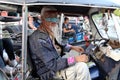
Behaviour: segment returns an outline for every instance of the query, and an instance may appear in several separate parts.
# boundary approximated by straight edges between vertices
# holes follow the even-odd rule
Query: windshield
[[[119,39],[118,37],[117,30],[116,32],[117,27],[120,27],[120,17],[113,15],[115,14],[109,13],[110,14],[106,13],[97,13],[99,14],[94,14],[92,17],[93,20],[100,34],[103,38],[111,39],[114,40]]]
[[[115,16],[116,18],[117,23],[118,22],[120,28],[120,16]]]

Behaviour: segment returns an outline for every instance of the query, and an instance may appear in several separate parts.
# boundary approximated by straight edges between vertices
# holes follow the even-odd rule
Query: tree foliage
[[[113,10],[115,11],[113,12],[116,16],[120,16],[120,9],[115,9],[117,10]]]

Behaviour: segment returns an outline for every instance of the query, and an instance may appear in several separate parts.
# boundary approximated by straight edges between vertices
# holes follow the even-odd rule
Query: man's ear
[[[41,21],[44,21],[45,19],[45,17],[41,16]]]

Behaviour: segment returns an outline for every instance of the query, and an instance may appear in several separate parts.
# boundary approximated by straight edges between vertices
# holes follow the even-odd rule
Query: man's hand
[[[88,60],[89,60],[87,55],[83,54],[75,57],[76,62],[88,62]]]
[[[80,52],[84,52],[84,49],[82,47],[78,46],[71,46],[71,49],[76,51],[80,53]]]

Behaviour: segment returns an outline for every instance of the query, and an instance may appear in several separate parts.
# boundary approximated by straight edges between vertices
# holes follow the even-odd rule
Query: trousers
[[[87,64],[83,62],[79,62],[74,65],[65,69],[60,71],[61,72],[57,72],[56,76],[62,79],[67,80],[91,80],[90,74]]]
[[[10,39],[8,38],[2,38],[4,39],[0,39],[0,54],[2,58],[3,56],[3,50],[5,49],[7,53],[10,60],[14,60],[15,58],[14,52],[13,45]]]

